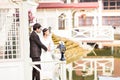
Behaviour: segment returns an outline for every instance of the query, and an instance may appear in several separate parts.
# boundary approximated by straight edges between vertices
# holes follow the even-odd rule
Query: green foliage
[[[94,76],[93,75],[85,76],[84,77],[81,75],[77,75],[74,70],[72,76],[73,76],[73,80],[94,80]],[[67,74],[67,79],[69,76],[68,75],[68,71]]]
[[[117,58],[120,58],[120,47],[115,47],[113,56]]]
[[[94,49],[94,50],[98,57],[99,56],[111,56],[111,49],[109,48],[105,48],[101,49]],[[90,56],[94,56],[94,53],[92,51],[87,55]]]
[[[113,53],[112,55],[112,51],[111,47],[105,47],[102,49],[94,49],[94,50],[98,57],[99,56],[111,56],[115,57],[120,58],[120,47],[114,47],[113,49]],[[93,52],[92,51],[86,56],[95,56]]]

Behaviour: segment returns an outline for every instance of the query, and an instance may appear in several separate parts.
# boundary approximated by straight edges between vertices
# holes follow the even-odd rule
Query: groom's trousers
[[[32,80],[40,80],[40,72],[34,68],[33,67],[32,74]],[[32,60],[33,62],[37,61],[41,61],[40,58],[41,57],[36,57],[32,58]],[[39,65],[34,65],[37,66],[40,70],[41,68],[41,66]]]

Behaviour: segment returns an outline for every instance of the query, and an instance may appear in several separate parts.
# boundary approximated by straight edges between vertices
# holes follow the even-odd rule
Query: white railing
[[[110,26],[104,26],[100,27],[85,27],[73,28],[72,31],[72,37],[78,40],[103,40],[101,41],[105,40],[103,41],[108,40],[114,40],[114,29]]]
[[[43,61],[34,62],[30,63],[33,68],[34,68],[40,72],[43,70],[41,69],[40,69],[36,66],[34,65],[41,64],[41,65],[44,64],[50,63],[55,65],[56,67],[56,69],[54,69],[57,74],[55,74],[56,79],[59,80],[64,80],[68,79],[66,77],[66,68],[68,71],[69,75],[68,80],[73,80],[72,77],[72,71],[79,71],[83,72],[82,76],[86,77],[84,76],[94,75],[94,80],[97,80],[99,75],[103,75],[110,76],[113,74],[114,68],[114,58],[112,57],[98,57],[94,58],[96,57],[93,57],[89,58],[83,58],[79,60],[72,63],[66,65],[66,62],[64,61],[47,61],[41,62]],[[41,77],[42,79],[40,80],[46,79],[42,77],[42,74]],[[97,74],[100,72],[101,72],[101,74]]]
[[[42,76],[41,71],[42,73],[42,69],[40,69],[36,66],[35,65],[41,64],[39,65],[46,64],[50,63],[55,65],[55,69],[52,70],[55,70],[55,75],[54,73],[55,79],[56,80],[66,80],[66,61],[37,61],[35,62],[30,63],[32,67],[39,71],[40,73],[41,78],[40,76],[41,79],[39,80],[44,80],[45,79],[46,80],[46,78]],[[48,67],[49,67],[49,66],[48,65]],[[43,72],[44,72],[44,71],[43,70]],[[51,72],[51,74],[52,74],[52,73]],[[46,73],[46,75],[47,75],[47,74]],[[51,79],[50,78],[50,80],[51,80]]]
[[[73,28],[69,30],[52,30],[53,33],[59,36],[64,37],[77,41],[83,41],[84,43],[84,41],[88,42],[86,41],[91,42],[89,41],[93,42],[97,41],[95,42],[110,42],[114,40],[114,29],[110,26],[103,26],[101,27],[95,27],[97,28],[93,27],[85,27]]]
[[[116,77],[104,76],[99,76],[99,80],[120,80],[120,77]]]
[[[72,71],[79,71],[83,72],[82,76],[93,75],[94,75],[94,80],[97,80],[99,74],[98,73],[98,72],[102,72],[101,76],[102,75],[104,75],[111,76],[114,70],[114,58],[112,57],[95,57],[97,58],[93,57],[95,58],[92,57],[90,58],[84,58],[74,62],[68,65],[67,64],[67,69],[69,73],[69,80],[73,80],[72,77]],[[74,63],[74,67],[73,65]]]

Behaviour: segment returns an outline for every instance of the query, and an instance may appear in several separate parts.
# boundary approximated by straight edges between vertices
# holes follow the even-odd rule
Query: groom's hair
[[[33,26],[33,30],[40,29],[38,28],[42,27],[39,23],[35,23]]]

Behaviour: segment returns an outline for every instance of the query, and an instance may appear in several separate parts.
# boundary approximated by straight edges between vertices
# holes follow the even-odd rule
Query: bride
[[[43,32],[43,34],[42,38],[40,38],[42,43],[48,48],[48,51],[47,52],[43,51],[42,52],[41,56],[41,60],[43,63],[41,65],[41,74],[42,76],[41,77],[45,78],[46,80],[46,78],[51,80],[55,80],[53,79],[54,77],[54,63],[51,63],[51,61],[53,61],[52,55],[52,51],[54,51],[54,44],[51,37],[49,33],[49,30],[46,28],[44,28],[42,32]]]

